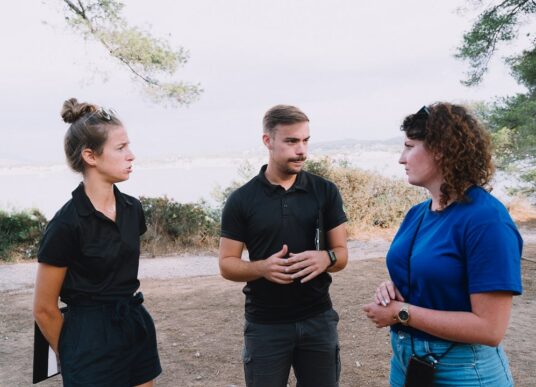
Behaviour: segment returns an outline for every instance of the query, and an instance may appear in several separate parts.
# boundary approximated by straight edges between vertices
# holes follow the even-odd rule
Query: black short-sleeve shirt
[[[140,202],[136,199],[122,193],[114,185],[114,191],[116,202],[116,222],[111,220],[95,209],[85,192],[83,182],[72,193],[72,197],[55,215],[47,226],[41,241],[38,253],[38,261],[60,267],[68,267],[60,295],[62,301],[68,304],[84,303],[95,301],[104,301],[131,296],[139,287],[138,272],[140,249],[140,235],[146,231],[145,219]]]
[[[272,184],[265,178],[266,164],[257,176],[231,194],[223,209],[220,236],[245,243],[251,261],[267,258],[281,249],[284,244],[288,244],[289,252],[296,253],[315,249],[315,234],[319,218],[323,218],[323,228],[328,231],[347,221],[339,191],[333,183],[323,178],[304,171],[299,173],[293,186],[287,190],[280,186]],[[330,308],[331,302],[328,291],[332,278],[328,273],[324,273],[302,285],[298,279],[288,285],[277,284],[263,278],[248,282],[242,291],[246,296],[245,313],[247,321],[263,323],[282,323],[298,321],[311,317]]]

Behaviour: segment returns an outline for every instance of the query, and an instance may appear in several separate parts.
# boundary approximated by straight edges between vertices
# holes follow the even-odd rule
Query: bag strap
[[[408,279],[407,277],[408,285],[408,295],[407,299],[408,303],[411,295],[411,258],[413,254],[413,250],[416,239],[426,213],[426,208],[424,208],[418,222],[414,233],[411,241],[408,256]],[[457,344],[453,342],[442,355],[437,355],[432,353],[428,355],[433,355],[434,359],[438,362],[442,358]],[[414,348],[414,341],[413,336],[414,335],[410,334],[411,341],[412,355],[416,356]]]

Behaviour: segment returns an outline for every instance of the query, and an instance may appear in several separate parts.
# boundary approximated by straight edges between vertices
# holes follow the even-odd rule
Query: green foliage
[[[502,168],[506,168],[511,160],[515,157],[515,134],[513,130],[506,127],[504,127],[495,132],[491,133],[492,141],[494,145],[495,157],[497,167]]]
[[[332,174],[334,166],[332,161],[329,158],[325,157],[324,158],[312,159],[307,159],[304,165],[304,169],[309,172],[316,175],[329,179]]]
[[[64,0],[65,5],[66,21],[72,28],[86,39],[95,39],[103,45],[112,57],[116,58],[131,71],[135,80],[141,81],[147,93],[154,101],[171,104],[187,105],[196,100],[202,91],[199,85],[191,84],[179,81],[173,82],[159,79],[163,76],[169,76],[174,74],[176,70],[187,62],[189,58],[189,52],[181,47],[174,49],[164,40],[153,37],[150,33],[128,25],[121,15],[124,4],[117,0]]]
[[[334,160],[327,156],[322,156],[324,157],[307,159],[304,165],[304,169],[309,172],[322,177],[329,179],[333,176],[334,169],[352,169],[351,164],[346,160]]]
[[[524,84],[532,94],[536,93],[536,47],[531,50],[524,50],[521,55],[511,58],[507,61],[511,65],[512,73],[519,83]],[[536,40],[533,44],[536,46]]]
[[[140,199],[146,219],[148,230],[143,239],[144,246],[154,254],[166,252],[170,250],[197,248],[207,246],[214,246],[219,232],[219,218],[215,218],[214,214],[204,202],[182,204],[164,196],[155,198],[141,197]]]
[[[490,129],[493,133],[503,128],[508,128],[511,134],[513,149],[512,158],[517,160],[533,158],[536,153],[536,94],[532,96],[528,94],[519,94],[514,96],[500,99],[492,105],[490,114],[488,118]]]
[[[8,213],[0,210],[0,260],[8,261],[17,258],[33,258],[36,254],[39,241],[47,222],[42,213],[37,210],[18,212]]]
[[[154,71],[164,71],[172,74],[176,69],[179,62],[185,62],[188,58],[188,53],[182,48],[176,51],[171,50],[167,42],[149,36],[144,32],[136,28],[126,28],[122,30],[102,31],[98,35],[101,39],[109,42],[109,46],[113,53],[132,64],[137,70],[141,71],[145,69],[149,72]]]
[[[495,157],[498,167],[511,171],[527,183],[529,188],[524,190],[524,194],[534,194],[536,190],[535,172],[536,166],[536,40],[532,40],[532,47],[515,56],[506,59],[516,80],[527,88],[528,92],[498,99],[493,103],[480,107],[476,112],[491,131],[495,150]],[[463,36],[463,44],[458,49],[457,57],[469,61],[471,68],[468,79],[463,82],[467,85],[476,85],[481,81],[487,69],[489,61],[498,48],[498,43],[516,40],[521,25],[536,13],[536,2],[528,0],[504,0],[497,4],[488,6],[480,15],[470,31]]]
[[[479,104],[479,108],[475,111],[490,131],[494,148],[495,162],[498,168],[506,171],[523,183],[521,188],[511,188],[510,193],[514,195],[521,194],[528,196],[536,194],[536,180],[532,171],[536,170],[536,98],[529,94],[519,94],[511,97],[501,98],[492,103],[486,104]]]
[[[536,168],[532,168],[534,169],[531,169],[525,173],[521,175],[522,180],[524,181],[532,184],[532,183],[536,182]]]
[[[536,13],[536,2],[529,0],[505,0],[497,4],[491,5],[483,10],[470,30],[463,35],[463,44],[459,47],[455,56],[460,59],[467,60],[470,65],[470,69],[468,73],[468,77],[463,83],[469,86],[479,84],[487,71],[489,62],[497,49],[500,43],[511,41],[517,37],[519,30],[519,23],[522,18]]]

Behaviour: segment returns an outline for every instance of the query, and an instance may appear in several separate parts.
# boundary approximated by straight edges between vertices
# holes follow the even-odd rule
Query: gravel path
[[[139,279],[149,278],[154,279],[168,279],[184,277],[206,276],[219,275],[218,261],[216,256],[171,256],[169,257],[146,258],[140,259]],[[27,263],[5,264],[0,265],[0,292],[10,292],[24,290],[30,290],[33,288],[37,266],[37,262],[31,262]],[[384,257],[389,246],[389,242],[383,239],[371,239],[364,241],[349,241],[348,246],[350,260],[358,260],[381,257]]]

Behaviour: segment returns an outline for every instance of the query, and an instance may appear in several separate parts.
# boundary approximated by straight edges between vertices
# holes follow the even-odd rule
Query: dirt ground
[[[188,386],[244,386],[241,357],[244,297],[241,292],[242,284],[226,281],[217,276],[162,280],[144,280],[142,286],[147,306],[156,323],[163,373],[157,380],[157,386]],[[373,290],[379,281],[387,277],[383,257],[358,261],[351,261],[345,271],[335,274],[331,292],[335,307],[340,316],[339,332],[340,336],[342,365],[341,386],[387,386],[390,352],[387,329],[378,330],[369,322],[361,311],[361,306],[369,301]],[[0,387],[31,386],[33,323],[31,313],[32,290],[25,290],[0,293],[2,309],[0,320]],[[511,321],[504,343],[517,386],[525,387],[536,386],[536,368],[534,364],[536,341],[536,241],[525,244],[524,256],[532,260],[523,260],[523,275],[524,295],[515,298]],[[39,384],[44,387],[61,386],[61,378],[57,376]],[[296,386],[292,376],[289,385]]]

